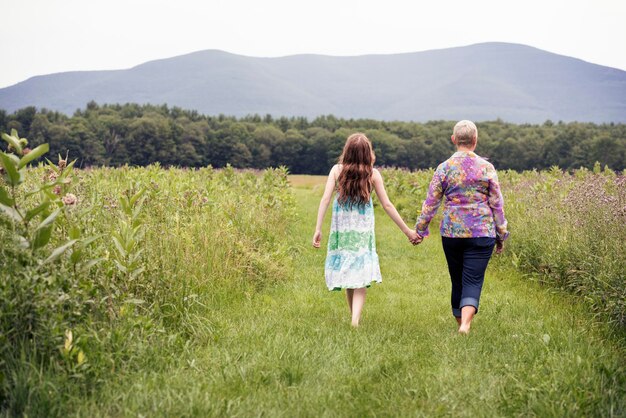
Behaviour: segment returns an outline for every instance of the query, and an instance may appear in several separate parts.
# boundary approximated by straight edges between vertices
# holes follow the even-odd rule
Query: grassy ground
[[[326,179],[326,176],[314,175],[289,175],[289,181],[292,187],[303,189],[311,189],[319,185],[323,185]]]
[[[383,213],[377,212],[377,241],[384,283],[369,290],[360,329],[352,329],[343,293],[326,291],[323,276],[325,250],[314,250],[310,245],[323,178],[293,178],[298,205],[298,219],[293,228],[295,274],[292,279],[263,289],[260,293],[240,296],[236,303],[222,304],[210,309],[205,321],[212,337],[189,348],[177,364],[163,368],[146,369],[104,384],[102,390],[76,406],[76,414],[88,416],[358,416],[625,416],[624,351],[614,342],[604,339],[602,329],[595,329],[587,313],[571,299],[548,292],[504,267],[496,265],[489,268],[479,314],[468,337],[458,336],[449,306],[449,280],[439,238],[434,236],[415,249]]]

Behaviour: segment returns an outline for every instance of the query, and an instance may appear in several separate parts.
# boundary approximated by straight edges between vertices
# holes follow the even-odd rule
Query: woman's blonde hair
[[[373,165],[375,161],[375,156],[371,142],[363,133],[354,133],[348,137],[342,153],[339,159],[342,169],[338,179],[338,200],[340,204],[355,205],[362,205],[368,203],[370,199],[372,184]]]
[[[475,124],[471,121],[467,120],[461,120],[455,125],[453,130],[453,134],[455,138],[457,146],[470,146],[474,145],[477,139],[477,128]]]

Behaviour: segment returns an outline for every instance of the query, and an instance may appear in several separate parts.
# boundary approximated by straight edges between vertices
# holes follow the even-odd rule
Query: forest
[[[26,107],[11,113],[0,109],[0,132],[18,131],[19,135],[29,139],[32,147],[48,142],[51,156],[59,154],[77,160],[77,167],[108,166],[145,166],[157,162],[164,166],[195,167],[211,166],[219,169],[229,164],[235,168],[262,168],[284,166],[293,174],[325,174],[339,155],[347,136],[356,131],[362,131],[372,140],[377,154],[377,165],[415,170],[435,167],[453,152],[450,136],[455,121],[432,121],[424,123],[362,119],[343,119],[328,115],[309,120],[303,117],[279,117],[255,115],[239,118],[223,115],[209,116],[175,107],[133,104],[101,105],[91,102],[70,116],[55,111]],[[555,166],[568,170],[593,167],[596,163],[620,171],[626,169],[626,124],[565,123],[549,120],[540,125],[514,124],[497,120],[477,123],[479,130],[478,154],[488,159],[499,169],[525,170],[549,168]]]

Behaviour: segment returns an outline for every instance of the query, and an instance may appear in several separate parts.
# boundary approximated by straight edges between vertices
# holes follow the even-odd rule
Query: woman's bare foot
[[[468,324],[461,324],[461,325],[458,330],[458,333],[462,335],[468,335],[470,331],[470,325]]]
[[[459,334],[467,335],[469,333],[472,320],[476,312],[476,307],[469,305],[462,307],[461,312],[462,316],[460,325],[458,330]]]

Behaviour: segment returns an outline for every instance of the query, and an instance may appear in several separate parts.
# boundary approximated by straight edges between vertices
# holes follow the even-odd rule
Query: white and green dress
[[[325,280],[329,290],[353,289],[368,287],[374,282],[382,282],[378,256],[376,252],[374,212],[371,198],[367,204],[357,205],[340,205],[336,197],[333,203],[331,225],[328,246],[328,251],[325,266]]]

